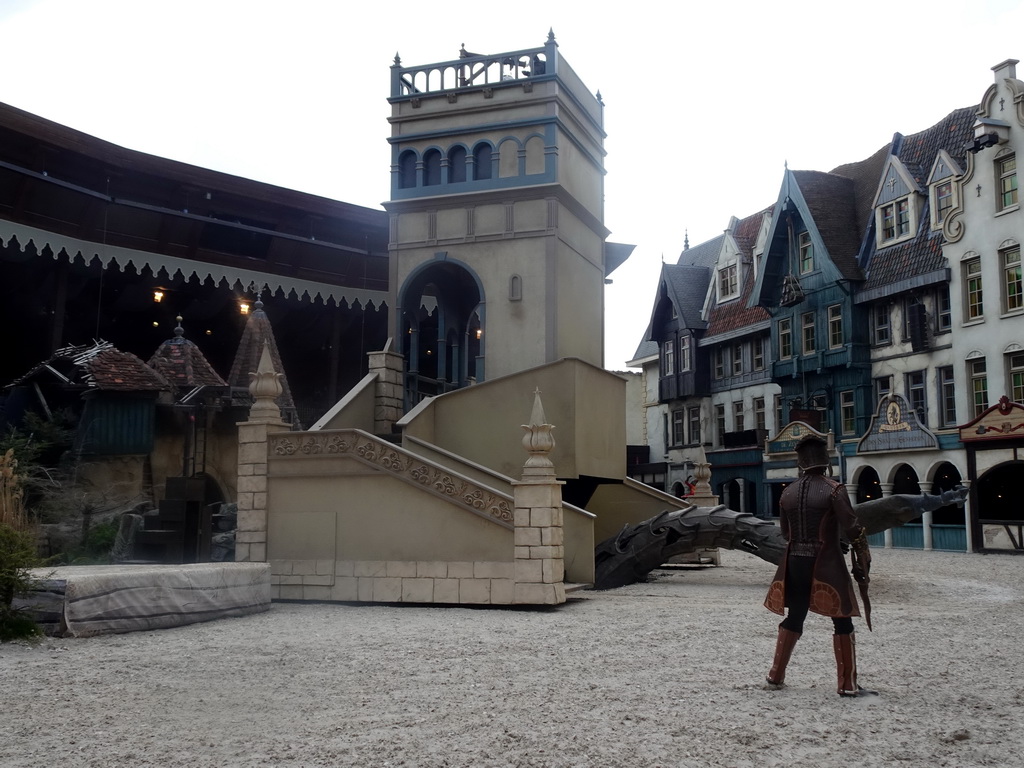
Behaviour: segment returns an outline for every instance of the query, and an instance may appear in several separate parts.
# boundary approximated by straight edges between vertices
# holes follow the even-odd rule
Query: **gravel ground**
[[[265,614],[151,632],[0,646],[0,766],[14,767],[205,766],[602,766],[1019,766],[1024,749],[1024,704],[1017,651],[1024,621],[1024,561],[1015,557],[875,550],[872,577],[874,633],[857,624],[861,683],[880,690],[879,698],[842,699],[836,695],[829,620],[811,615],[781,691],[764,690],[763,679],[771,658],[778,619],[761,606],[774,567],[747,554],[723,551],[722,567],[657,571],[650,582],[604,592],[582,592],[557,610],[528,610],[277,603]]]

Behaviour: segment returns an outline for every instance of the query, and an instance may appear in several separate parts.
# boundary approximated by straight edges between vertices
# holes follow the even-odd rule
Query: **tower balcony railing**
[[[476,89],[498,86],[512,82],[518,82],[548,74],[554,74],[557,48],[552,39],[546,46],[491,55],[483,55],[471,53],[462,48],[459,59],[443,62],[411,67],[403,67],[397,55],[392,69],[392,97],[412,97],[470,88]]]

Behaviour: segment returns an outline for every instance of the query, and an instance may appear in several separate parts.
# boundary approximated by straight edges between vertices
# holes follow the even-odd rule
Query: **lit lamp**
[[[155,303],[160,303],[164,297],[164,292],[161,290],[155,290],[153,293],[153,299]]]
[[[239,307],[241,315],[248,315],[250,310],[250,305],[246,302],[240,302]]]

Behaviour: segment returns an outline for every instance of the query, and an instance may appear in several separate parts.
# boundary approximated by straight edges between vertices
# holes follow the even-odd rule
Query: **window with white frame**
[[[911,211],[909,198],[902,198],[881,207],[881,220],[882,242],[899,239],[910,234],[911,228]]]
[[[808,274],[814,270],[814,251],[813,246],[809,232],[805,231],[799,234],[799,262],[800,274]]]
[[[714,373],[714,379],[722,379],[725,375],[725,350],[723,346],[719,346],[714,349],[713,355]]]
[[[690,370],[691,362],[690,336],[681,336],[679,339],[679,368],[680,372],[685,372]]]
[[[792,322],[791,318],[784,318],[779,320],[778,327],[779,353],[779,359],[784,360],[792,358],[793,353]]]
[[[890,308],[888,303],[883,301],[874,305],[871,312],[872,318],[872,340],[874,345],[879,346],[889,345],[891,340]]]
[[[754,413],[755,429],[762,430],[767,430],[765,399],[764,397],[755,397],[753,400],[753,409]]]
[[[732,364],[732,376],[738,376],[743,373],[743,345],[739,343],[733,345],[732,350],[731,362]]]
[[[752,357],[753,369],[756,371],[761,371],[765,369],[765,337],[759,336],[752,341]]]
[[[733,404],[733,417],[734,431],[739,432],[745,430],[744,403],[741,401],[735,401]]]
[[[1022,295],[1022,278],[1020,246],[1018,245],[1001,251],[1004,278],[1003,283],[1003,296],[1004,312],[1008,313],[1024,309],[1024,295]]]
[[[851,435],[855,434],[856,428],[856,414],[854,394],[853,390],[847,390],[839,392],[841,430],[843,435]]]
[[[996,159],[996,169],[998,176],[999,193],[998,200],[998,210],[1005,210],[1016,206],[1018,202],[1018,183],[1015,154]]]
[[[936,295],[937,313],[936,327],[937,332],[942,333],[950,331],[952,326],[951,307],[950,291],[948,285],[943,285],[938,290]]]
[[[738,294],[738,264],[730,264],[718,270],[718,297],[720,301],[736,297]]]
[[[1009,391],[1011,401],[1018,403],[1024,403],[1024,353],[1015,353],[1008,355],[1007,366],[1006,365],[1009,378],[1008,393]]]
[[[700,410],[699,406],[694,406],[687,409],[688,423],[688,440],[689,444],[698,444],[701,442],[700,429]]]
[[[979,358],[968,361],[968,372],[971,390],[973,416],[976,417],[982,414],[989,407],[986,358]]]
[[[801,315],[801,325],[802,355],[809,355],[814,354],[816,350],[815,327],[815,317],[813,312],[808,312]]]
[[[936,228],[941,226],[949,212],[953,207],[955,203],[955,191],[952,179],[938,182],[933,188],[933,200],[934,224]]]
[[[672,412],[672,444],[677,446],[684,444],[684,416],[685,414],[683,409],[679,409]]]
[[[836,349],[841,348],[844,344],[842,309],[840,304],[828,306],[829,349]]]
[[[914,371],[906,374],[905,379],[905,390],[907,395],[907,399],[911,407],[916,413],[922,425],[927,426],[927,403],[926,394],[925,371]]]
[[[980,256],[964,260],[961,265],[964,283],[965,313],[965,320],[970,321],[982,319],[984,315],[981,264]]]
[[[675,344],[673,339],[668,339],[663,342],[662,349],[662,376],[671,376],[675,374]]]
[[[952,366],[944,366],[936,370],[940,408],[940,427],[948,427],[956,426],[956,396],[954,378],[954,372]]]
[[[725,408],[724,404],[715,404],[716,442],[719,447],[724,446],[724,437],[726,433],[726,421]]]
[[[783,401],[781,394],[776,394],[774,397],[773,407],[775,415],[775,424],[776,434],[783,427],[783,418],[784,414]]]

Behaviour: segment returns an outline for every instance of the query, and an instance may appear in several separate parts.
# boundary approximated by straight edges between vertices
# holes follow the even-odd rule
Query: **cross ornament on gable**
[[[1000,98],[999,102],[1000,106],[1000,111],[1004,111],[1004,106],[1005,100],[1004,98]]]
[[[976,196],[979,197],[980,197],[981,190],[981,186],[979,183],[976,187]]]
[[[891,193],[894,189],[897,182],[894,176],[891,176],[886,183],[889,187]]]

